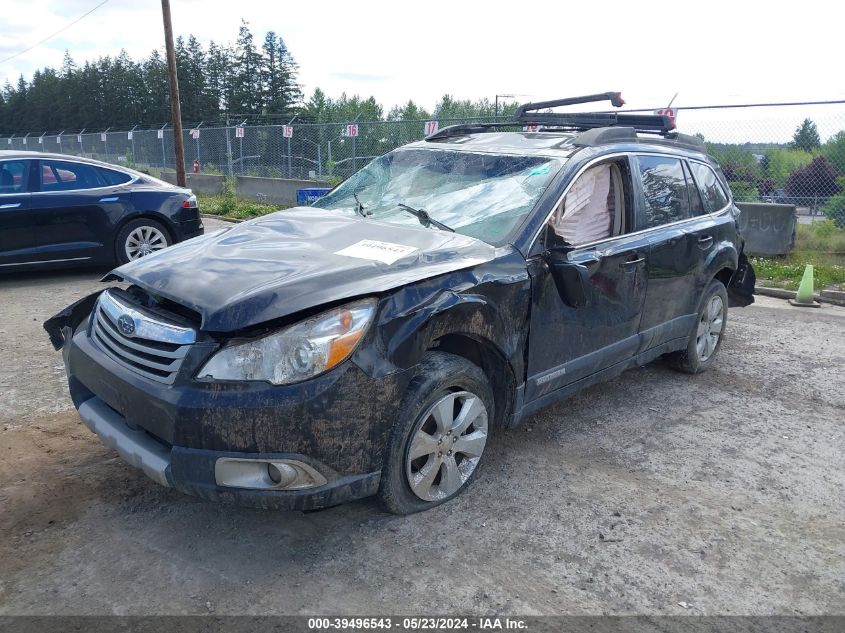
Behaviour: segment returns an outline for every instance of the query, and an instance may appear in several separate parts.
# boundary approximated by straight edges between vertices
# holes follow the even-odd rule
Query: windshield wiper
[[[398,203],[399,208],[416,216],[422,225],[427,228],[432,225],[442,230],[453,232],[456,232],[452,228],[434,219],[423,209],[417,209],[402,203]]]
[[[360,201],[356,193],[352,193],[353,197],[355,200],[356,204],[355,208],[355,212],[363,217],[366,217],[372,214],[365,212],[365,207]]]

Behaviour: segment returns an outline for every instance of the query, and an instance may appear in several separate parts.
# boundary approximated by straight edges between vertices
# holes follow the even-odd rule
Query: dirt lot
[[[0,614],[140,614],[477,613],[845,614],[845,309],[798,310],[778,300],[763,298],[752,309],[730,311],[729,337],[713,370],[696,378],[674,373],[658,361],[545,411],[491,441],[475,487],[454,502],[426,513],[404,518],[386,515],[371,500],[312,514],[265,512],[210,504],[157,486],[123,463],[80,424],[67,396],[60,356],[51,349],[40,322],[98,285],[96,272],[20,275],[0,280]]]

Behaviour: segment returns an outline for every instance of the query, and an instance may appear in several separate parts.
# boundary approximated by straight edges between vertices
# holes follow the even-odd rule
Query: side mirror
[[[571,307],[578,308],[586,306],[588,302],[588,295],[587,291],[590,276],[587,267],[568,261],[565,251],[553,250],[546,253],[546,260],[559,295],[562,301]]]

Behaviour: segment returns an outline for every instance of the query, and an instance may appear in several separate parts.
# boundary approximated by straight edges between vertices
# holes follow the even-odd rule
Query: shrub
[[[840,191],[840,187],[837,181],[838,174],[835,168],[825,157],[818,156],[808,165],[794,171],[790,174],[786,184],[785,191],[788,196],[805,197],[826,197],[834,195]]]
[[[759,190],[753,185],[744,181],[730,181],[729,184],[731,191],[735,200],[749,202],[751,202],[759,200]]]
[[[841,229],[845,229],[845,193],[841,193],[831,197],[822,209],[824,213],[833,223],[837,227]]]

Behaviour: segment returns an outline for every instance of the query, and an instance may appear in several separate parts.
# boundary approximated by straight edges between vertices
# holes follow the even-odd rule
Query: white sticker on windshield
[[[335,254],[350,257],[369,260],[380,261],[386,264],[391,264],[411,253],[416,252],[417,248],[403,245],[372,240],[362,240],[335,253]]]

